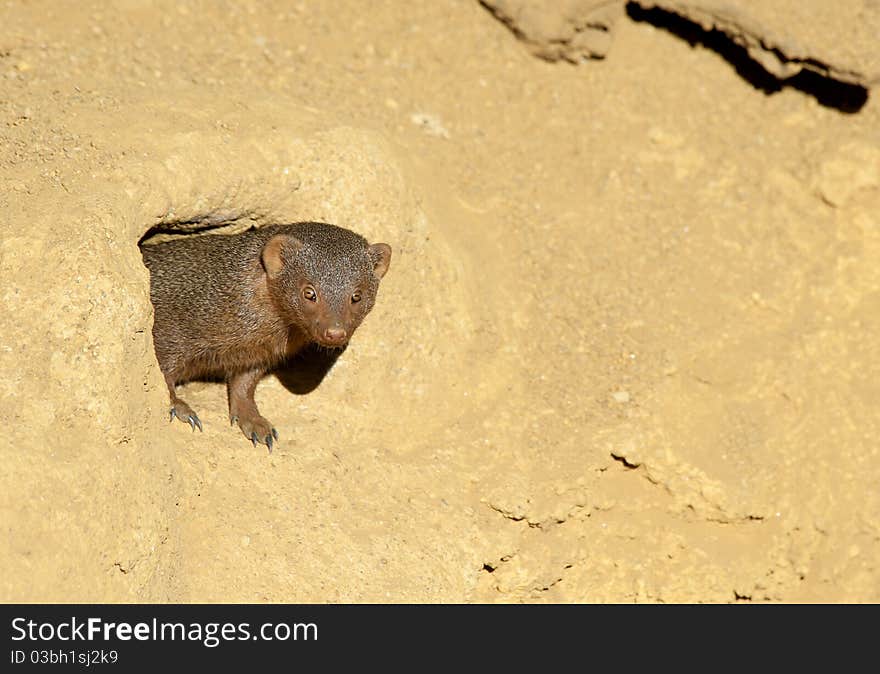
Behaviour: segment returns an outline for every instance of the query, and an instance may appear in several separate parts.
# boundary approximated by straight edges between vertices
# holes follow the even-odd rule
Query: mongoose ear
[[[378,243],[370,246],[369,253],[374,265],[374,273],[377,278],[381,279],[386,273],[389,267],[392,251],[391,247],[387,244],[383,243]]]
[[[285,255],[292,255],[302,248],[303,244],[300,240],[292,236],[283,234],[277,234],[269,239],[264,246],[261,255],[262,263],[269,278],[276,278],[282,271],[285,264]]]

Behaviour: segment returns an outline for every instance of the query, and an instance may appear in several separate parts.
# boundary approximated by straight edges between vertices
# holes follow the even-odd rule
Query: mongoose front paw
[[[271,423],[263,417],[258,415],[246,417],[232,416],[231,423],[237,423],[244,434],[253,444],[255,448],[258,443],[265,444],[271,453],[273,448],[274,440],[278,439],[278,433]]]
[[[169,421],[173,421],[175,417],[186,423],[189,423],[194,433],[196,426],[203,433],[202,423],[195,412],[183,401],[179,399],[172,404],[170,411],[170,417]]]

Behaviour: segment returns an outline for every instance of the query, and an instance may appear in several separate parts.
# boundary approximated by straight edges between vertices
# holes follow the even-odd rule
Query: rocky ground
[[[1,597],[4,601],[315,602],[880,601],[880,265],[880,131],[875,52],[860,48],[880,19],[877,2],[850,0],[831,16],[819,2],[720,3],[706,2],[378,2],[212,1],[6,2],[0,4],[0,445]],[[274,454],[252,446],[227,420],[223,385],[194,382],[183,394],[205,422],[203,435],[167,421],[167,393],[153,353],[148,281],[137,244],[149,230],[223,222],[239,227],[303,219],[327,220],[391,244],[396,252],[375,309],[324,381],[308,393],[290,384],[289,372],[263,380],[256,397],[282,436]]]

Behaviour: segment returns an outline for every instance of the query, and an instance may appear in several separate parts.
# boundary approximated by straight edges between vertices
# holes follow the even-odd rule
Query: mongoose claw
[[[169,422],[176,418],[184,422],[189,424],[194,432],[197,427],[203,433],[203,425],[196,413],[184,402],[178,398],[171,404]]]
[[[259,444],[265,444],[271,452],[279,436],[277,430],[274,429],[269,421],[259,415],[251,416],[246,413],[243,417],[239,416],[233,416],[233,423],[237,423],[245,436],[255,447]]]

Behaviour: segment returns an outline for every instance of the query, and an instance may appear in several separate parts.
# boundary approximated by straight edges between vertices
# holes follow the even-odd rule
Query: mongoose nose
[[[333,343],[342,343],[348,335],[345,329],[341,327],[330,327],[325,329],[324,336],[327,341]]]

